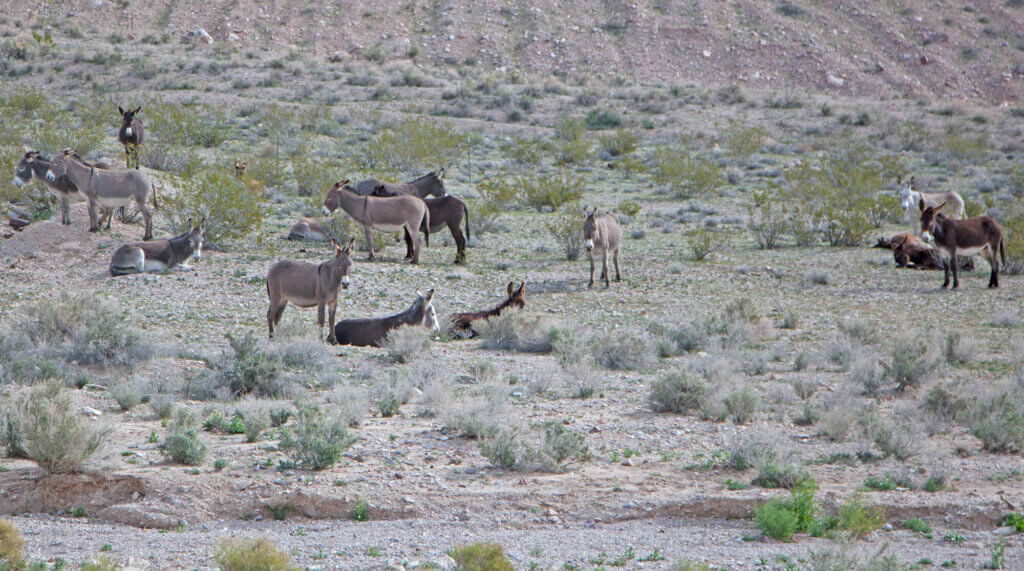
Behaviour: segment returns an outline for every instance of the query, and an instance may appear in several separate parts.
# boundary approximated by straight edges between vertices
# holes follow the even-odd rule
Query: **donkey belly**
[[[957,256],[969,256],[977,254],[984,250],[989,246],[985,245],[980,246],[965,248],[957,248]]]
[[[401,224],[397,225],[391,224],[376,224],[376,222],[373,226],[374,229],[377,230],[390,233],[391,232],[396,232],[401,231],[405,226]]]
[[[110,197],[98,196],[96,199],[99,204],[109,208],[117,208],[130,205],[133,201],[132,196],[119,197],[121,196]]]
[[[314,297],[308,297],[304,296],[300,297],[288,296],[288,301],[293,304],[297,306],[306,308],[313,307],[318,305],[318,300]]]

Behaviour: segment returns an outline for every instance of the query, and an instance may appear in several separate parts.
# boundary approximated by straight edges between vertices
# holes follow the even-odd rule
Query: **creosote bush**
[[[172,232],[180,232],[187,228],[188,220],[205,220],[204,241],[210,245],[223,248],[230,242],[242,240],[251,233],[261,228],[266,211],[266,201],[262,192],[253,192],[244,181],[225,168],[205,168],[191,176],[184,176],[176,181],[179,187],[176,195],[165,197],[162,206],[170,219]]]
[[[368,166],[380,170],[395,172],[406,172],[418,169],[433,169],[454,163],[467,143],[467,138],[457,132],[445,122],[426,118],[408,118],[379,133],[371,144],[366,147],[366,162]]]
[[[221,541],[214,557],[220,569],[224,571],[289,571],[294,569],[290,564],[288,554],[278,548],[266,537],[253,540],[246,540],[226,539]]]
[[[34,386],[28,393],[20,395],[5,409],[6,428],[0,442],[9,450],[34,460],[44,470],[50,473],[61,474],[82,472],[85,461],[96,452],[106,439],[109,429],[97,426],[75,412],[70,395],[59,381],[53,380]]]
[[[323,470],[331,467],[340,460],[343,453],[359,439],[348,433],[348,420],[337,418],[316,407],[308,406],[300,408],[296,416],[296,422],[282,427],[279,448],[288,454],[297,465],[314,470]]]
[[[706,384],[702,380],[694,377],[686,368],[676,368],[659,376],[651,385],[651,389],[648,398],[648,405],[654,412],[670,412],[684,414],[699,410],[708,392]]]
[[[582,209],[577,202],[567,206],[559,213],[545,221],[545,227],[554,239],[568,261],[578,260],[584,251],[585,241],[583,231],[584,217],[580,214]]]
[[[15,526],[11,521],[4,519],[0,519],[0,568],[9,569],[20,569],[23,562],[21,552],[24,542]]]
[[[474,543],[452,549],[448,554],[455,561],[457,568],[462,571],[513,571],[513,566],[500,545],[495,543]]]
[[[724,181],[721,168],[711,160],[700,156],[685,147],[659,147],[655,152],[653,159],[654,163],[653,178],[656,183],[667,188],[672,195],[678,198],[689,198],[705,196],[719,189]]]

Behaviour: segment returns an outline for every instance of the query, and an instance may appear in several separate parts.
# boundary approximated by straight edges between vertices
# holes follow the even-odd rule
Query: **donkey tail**
[[[1001,260],[1003,266],[1006,266],[1005,249],[1003,238],[1001,235],[999,245]]]
[[[158,184],[157,181],[152,181],[152,193],[153,205],[154,209],[159,210],[157,195],[157,189],[163,186],[162,184]]]
[[[469,241],[471,237],[470,228],[470,222],[469,218],[468,207],[463,203],[464,214],[465,216],[466,236],[466,240]]]
[[[429,248],[430,218],[429,210],[425,209],[423,218],[421,222],[421,230],[424,236],[424,244]]]

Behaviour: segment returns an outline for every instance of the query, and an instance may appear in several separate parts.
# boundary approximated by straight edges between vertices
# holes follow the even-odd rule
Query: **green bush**
[[[269,539],[261,538],[254,540],[246,540],[226,539],[221,541],[214,558],[221,570],[226,571],[289,571],[294,569],[290,564],[288,554],[275,546]]]
[[[222,248],[228,242],[242,239],[261,227],[266,208],[266,201],[262,192],[252,192],[245,182],[224,168],[207,168],[192,176],[178,179],[179,188],[177,194],[167,198],[165,212],[170,220],[173,233],[187,228],[188,220],[198,221],[205,220],[204,241],[213,246]]]
[[[616,129],[613,133],[607,134],[600,137],[600,143],[602,151],[611,157],[620,157],[629,155],[635,152],[638,146],[639,140],[635,132],[629,129]]]
[[[588,130],[601,130],[617,128],[622,124],[622,119],[616,112],[606,110],[591,109],[586,116],[585,123]]]
[[[877,491],[889,491],[897,489],[897,483],[893,480],[891,476],[887,475],[883,478],[875,476],[871,476],[866,479],[864,483],[864,487],[870,490]]]
[[[146,106],[143,110],[148,131],[154,134],[157,139],[164,143],[185,147],[201,147],[210,148],[217,147],[230,136],[230,128],[224,116],[219,112],[208,106],[202,105],[188,105],[158,101]]]
[[[903,526],[906,529],[923,534],[928,534],[932,533],[932,527],[928,524],[919,518],[912,518],[904,521]]]
[[[851,500],[841,506],[838,513],[839,523],[839,528],[850,533],[858,539],[882,527],[885,522],[885,510],[881,507],[870,507],[863,505],[860,495],[855,495]]]
[[[648,405],[654,412],[670,412],[684,414],[699,410],[708,393],[708,389],[705,383],[692,375],[685,368],[677,368],[662,374],[651,384],[651,388],[648,398]]]
[[[637,216],[641,210],[641,205],[635,201],[629,200],[621,201],[616,209],[620,213],[631,218],[633,218]]]
[[[577,202],[582,198],[585,182],[583,178],[566,170],[560,170],[552,173],[529,176],[514,177],[514,184],[519,190],[520,199],[525,205],[540,211],[547,207],[556,210],[567,204]]]
[[[514,568],[501,546],[495,543],[475,543],[456,548],[448,552],[456,564],[456,568],[460,571],[513,571]]]
[[[804,476],[794,484],[790,498],[774,497],[770,501],[755,508],[755,521],[760,529],[768,536],[785,541],[790,541],[795,533],[812,533],[829,524],[816,520],[816,514],[819,506],[815,498],[818,488],[817,484],[812,478]]]
[[[701,226],[687,232],[687,241],[695,261],[703,261],[713,253],[721,249],[726,235]]]
[[[174,419],[168,424],[168,433],[163,443],[163,451],[176,463],[195,466],[202,464],[208,451],[207,445],[199,438],[198,429],[198,419],[193,411],[183,408],[176,410]]]
[[[1006,264],[1001,270],[1008,274],[1015,275],[1024,273],[1024,208],[1020,208],[1012,214],[1004,218],[1002,224],[1004,245],[1006,257]]]
[[[723,183],[722,169],[711,160],[700,156],[684,147],[660,147],[655,151],[653,177],[656,183],[667,188],[676,198],[689,198],[705,196],[719,189]]]
[[[751,421],[756,413],[759,403],[759,399],[757,395],[748,385],[731,393],[725,398],[724,402],[728,415],[733,422],[740,425],[745,424]]]
[[[589,461],[592,457],[583,435],[566,427],[558,421],[552,421],[534,427],[525,433],[516,428],[499,430],[477,442],[482,455],[496,465],[511,470],[518,470],[528,466],[533,466],[542,471],[556,473],[564,472],[571,464]]]
[[[592,142],[586,132],[587,128],[584,119],[565,117],[555,125],[555,163],[560,164],[584,164],[590,159],[592,148]]]
[[[70,394],[64,390],[61,382],[53,380],[33,387],[31,391],[18,397],[8,414],[8,434],[5,438],[9,447],[23,449],[27,457],[33,460],[46,472],[57,474],[75,473],[83,471],[83,463],[100,448],[109,432],[107,428],[97,427],[75,412]]]
[[[1014,528],[1019,532],[1024,533],[1024,514],[1017,512],[1011,512],[1004,517],[1004,525]]]
[[[20,569],[23,562],[21,552],[24,542],[15,526],[11,521],[4,519],[0,519],[0,567],[7,569]]]
[[[226,354],[223,361],[214,365],[218,369],[216,374],[217,384],[228,388],[233,396],[253,395],[258,396],[278,396],[281,391],[279,376],[284,365],[279,357],[259,347],[258,339],[249,330],[244,337],[238,338],[227,335],[232,354]]]
[[[339,461],[343,453],[359,439],[349,434],[347,422],[329,416],[318,407],[304,407],[299,410],[294,424],[282,427],[279,448],[288,454],[297,465],[314,470],[321,470],[329,468]]]
[[[772,500],[755,508],[755,523],[765,534],[775,539],[787,542],[791,541],[793,536],[797,532],[798,522],[797,517],[789,508],[786,501],[780,498],[773,498]]]
[[[458,133],[446,123],[425,118],[409,118],[379,133],[372,143],[366,147],[366,162],[369,167],[395,173],[429,169],[452,165],[459,157],[467,143],[466,137]]]
[[[747,206],[749,221],[747,227],[753,238],[758,248],[768,250],[775,249],[779,244],[787,228],[787,222],[784,209],[766,195],[755,191],[755,201]]]
[[[581,214],[581,208],[578,202],[564,207],[561,212],[551,217],[545,221],[545,227],[554,239],[568,261],[578,260],[584,250],[585,241],[583,231],[583,224],[584,220]]]
[[[725,146],[732,156],[743,161],[748,161],[763,145],[768,136],[767,130],[762,126],[755,126],[743,121],[731,120],[724,136]]]

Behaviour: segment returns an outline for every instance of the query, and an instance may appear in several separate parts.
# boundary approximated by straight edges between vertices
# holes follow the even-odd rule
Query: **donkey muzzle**
[[[351,282],[350,278],[347,275],[342,277],[341,282],[342,287],[346,289],[348,288]]]
[[[933,241],[933,237],[931,233],[927,231],[926,231],[922,233],[922,239],[927,242],[931,242]]]
[[[131,137],[133,133],[133,131],[131,127],[127,127],[125,130],[125,135],[129,137]]]
[[[331,210],[330,210],[325,206],[323,206],[321,210],[324,215],[329,216],[331,215]]]
[[[56,177],[55,176],[52,170],[47,170],[46,174],[45,175],[46,180],[53,181],[54,181]]]
[[[593,240],[587,240],[585,244],[586,250],[591,252],[594,247],[594,243]]]
[[[12,185],[16,187],[16,188],[20,188],[26,183],[20,177],[16,176],[11,181]]]

